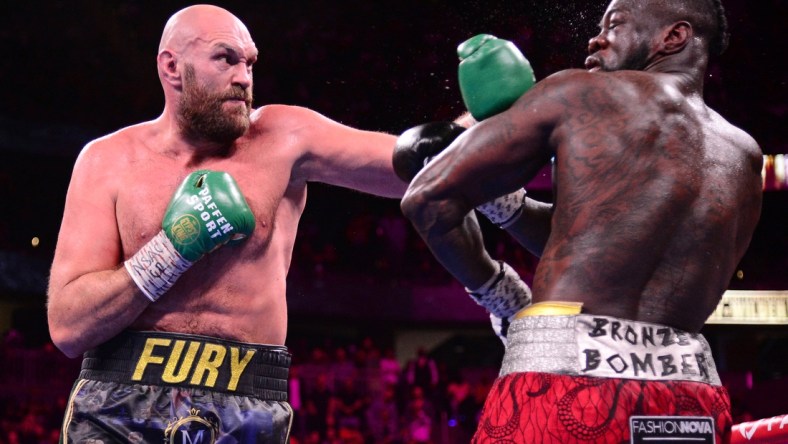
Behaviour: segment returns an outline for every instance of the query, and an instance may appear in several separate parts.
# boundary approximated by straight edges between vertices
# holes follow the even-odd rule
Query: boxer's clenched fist
[[[431,122],[411,128],[400,135],[397,140],[393,155],[393,164],[395,172],[400,179],[409,183],[424,166],[453,142],[466,128],[453,122]]]
[[[179,276],[201,257],[232,240],[239,240],[251,235],[255,225],[253,214],[234,180],[228,173],[203,170],[189,174],[174,194],[165,212],[161,231],[124,264],[135,283],[151,301],[155,301],[173,285]]]
[[[461,61],[458,68],[459,84],[462,96],[467,109],[478,122],[509,108],[519,97],[533,86],[535,82],[534,72],[529,62],[513,43],[488,34],[479,34],[458,45],[457,53]]]

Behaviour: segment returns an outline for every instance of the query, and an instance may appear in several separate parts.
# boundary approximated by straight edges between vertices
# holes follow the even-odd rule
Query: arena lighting
[[[784,154],[776,154],[774,155],[764,155],[763,168],[762,167],[763,186],[764,190],[788,190],[788,155]]]
[[[709,324],[727,324],[788,325],[788,291],[727,290],[724,294],[716,309],[705,323]]]

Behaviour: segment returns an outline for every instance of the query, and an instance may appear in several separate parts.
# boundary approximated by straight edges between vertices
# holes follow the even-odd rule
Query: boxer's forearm
[[[447,202],[425,200],[423,195],[415,193],[406,196],[402,203],[402,210],[439,262],[459,281],[468,288],[476,288],[482,285],[495,273],[497,264],[491,259],[484,247],[483,238],[474,213]]]
[[[526,198],[524,208],[522,214],[510,225],[506,227],[506,231],[531,253],[538,257],[541,257],[548,238],[551,232],[552,204],[537,201],[530,198]]]
[[[48,303],[48,319],[51,337],[56,346],[66,355],[73,358],[113,337],[133,323],[151,302],[140,291],[131,279],[124,267],[111,271],[102,271],[85,274],[62,286],[50,285]]]
[[[448,232],[440,234],[427,234],[426,241],[430,249],[441,264],[465,287],[473,289],[480,287],[496,272],[496,263],[484,248],[483,241],[474,213],[469,213],[464,222]]]

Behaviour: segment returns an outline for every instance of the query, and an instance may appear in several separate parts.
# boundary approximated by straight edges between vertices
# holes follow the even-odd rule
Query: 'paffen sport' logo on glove
[[[199,213],[199,217],[203,222],[202,226],[198,219],[192,214],[185,214],[174,221],[170,229],[171,239],[183,245],[191,244],[199,238],[201,231],[203,225],[210,234],[210,238],[215,238],[229,233],[235,229],[231,223],[225,218],[222,212],[213,200],[210,188],[206,186],[196,194],[190,195],[187,199],[188,204],[192,206],[192,209]]]

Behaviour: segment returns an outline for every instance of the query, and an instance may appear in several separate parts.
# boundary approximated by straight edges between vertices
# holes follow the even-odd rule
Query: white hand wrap
[[[531,304],[531,291],[527,284],[522,280],[514,269],[503,261],[499,261],[500,269],[498,273],[494,274],[492,278],[480,288],[475,290],[466,289],[470,295],[477,303],[485,308],[493,315],[499,318],[508,318],[515,314],[523,308]]]
[[[489,202],[479,205],[476,209],[486,217],[494,224],[502,228],[506,228],[517,220],[523,213],[526,191],[524,187],[514,192],[497,198]]]
[[[135,283],[145,295],[149,299],[154,302],[173,286],[178,277],[191,267],[193,263],[183,258],[174,247],[162,230],[155,236],[136,253],[123,264]]]
[[[508,329],[511,319],[507,318],[502,319],[490,313],[491,326],[495,334],[501,341],[505,347],[507,344],[507,337]]]

